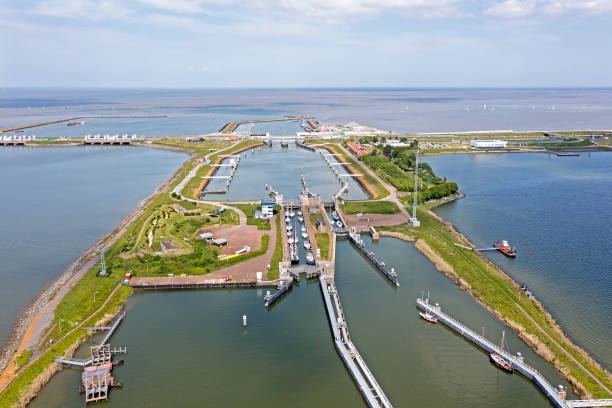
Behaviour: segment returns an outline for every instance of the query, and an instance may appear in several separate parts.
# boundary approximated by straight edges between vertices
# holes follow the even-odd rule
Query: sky
[[[0,87],[55,87],[254,88],[329,87],[583,87],[612,86],[612,0],[216,0],[0,0]]]

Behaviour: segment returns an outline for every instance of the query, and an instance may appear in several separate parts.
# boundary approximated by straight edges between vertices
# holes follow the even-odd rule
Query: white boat
[[[291,237],[288,238],[288,243],[291,244],[295,243],[294,242],[293,238]]]
[[[287,236],[290,237],[292,236],[292,232],[291,231],[287,231]]]
[[[336,225],[338,228],[342,228],[343,226],[343,225],[339,220],[338,222],[337,220]]]
[[[303,244],[304,248],[308,250],[311,249],[311,245],[309,241],[305,240],[304,239]]]
[[[289,214],[289,215],[292,219],[295,215],[295,212],[291,211]]]
[[[306,256],[306,263],[310,265],[314,265],[315,264],[315,260],[313,254],[310,252],[308,252]]]
[[[334,220],[338,220],[339,218],[339,217],[336,211],[333,211],[332,214],[332,216]]]
[[[298,210],[297,213],[298,216],[302,216],[303,214],[304,213],[300,210]]]
[[[286,226],[286,230],[288,231],[292,231],[293,227],[290,223],[289,225]]]
[[[305,226],[302,226],[301,228],[301,232],[306,232],[307,231]]]
[[[304,218],[302,216],[298,216],[298,219],[300,223],[303,223],[304,222]]]
[[[301,234],[303,238],[303,239],[307,239],[308,238],[308,234],[306,232],[302,232],[302,234]]]
[[[291,219],[287,216],[285,219],[286,223],[290,223]]]

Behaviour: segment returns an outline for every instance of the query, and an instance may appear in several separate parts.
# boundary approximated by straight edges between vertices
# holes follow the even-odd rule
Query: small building
[[[224,238],[220,238],[213,240],[212,243],[217,246],[223,246],[228,244],[228,240]]]
[[[362,148],[359,144],[352,142],[347,142],[347,145],[351,151],[352,151],[357,155],[364,155],[368,153],[367,151]]]
[[[202,232],[204,233],[200,233],[199,236],[200,238],[208,241],[214,238],[214,235],[210,232]]]
[[[471,140],[470,145],[472,148],[483,149],[487,149],[506,148],[507,142],[508,141],[498,140]]]
[[[262,199],[261,204],[261,210],[259,211],[255,211],[254,216],[255,218],[266,219],[270,218],[273,216],[274,212],[274,207],[277,203],[274,201],[263,201]]]

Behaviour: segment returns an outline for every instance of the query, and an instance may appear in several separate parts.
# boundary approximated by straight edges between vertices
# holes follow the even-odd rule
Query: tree
[[[389,145],[385,145],[383,149],[383,155],[387,156],[388,157],[392,157],[392,147]]]

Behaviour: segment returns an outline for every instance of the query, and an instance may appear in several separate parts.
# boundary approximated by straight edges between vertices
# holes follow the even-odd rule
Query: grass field
[[[316,242],[317,240],[317,245],[320,250],[321,259],[328,260],[329,260],[329,245],[330,247],[329,238],[329,234],[325,233],[316,233],[315,236]]]
[[[247,225],[256,225],[259,230],[270,230],[271,226],[268,219],[256,219],[254,216],[254,212],[261,209],[261,205],[257,204],[232,204],[232,206],[240,209],[244,212],[247,217]]]
[[[276,231],[276,243],[274,252],[270,262],[270,270],[268,273],[268,280],[273,280],[278,279],[279,275],[279,264],[282,260],[283,255],[282,240],[282,234],[284,230],[281,225],[280,218],[280,214],[275,215]]]
[[[343,211],[347,214],[394,214],[400,212],[400,210],[395,203],[387,201],[345,201],[342,205]]]

